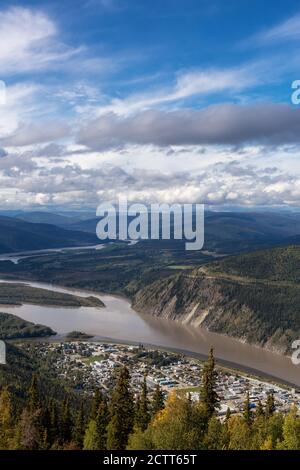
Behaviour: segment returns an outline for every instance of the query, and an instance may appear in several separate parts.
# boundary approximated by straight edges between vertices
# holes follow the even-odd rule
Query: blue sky
[[[290,53],[298,52],[297,45],[290,41],[267,41],[263,46],[254,38],[300,13],[299,3],[295,1],[244,1],[176,0],[152,1],[150,9],[148,1],[118,0],[65,0],[64,2],[52,0],[50,2],[30,1],[23,2],[5,1],[5,11],[18,5],[34,12],[44,13],[58,30],[59,40],[64,46],[78,51],[79,55],[91,60],[107,61],[107,71],[101,67],[91,75],[90,71],[80,68],[71,72],[62,68],[41,71],[24,75],[24,79],[56,81],[65,79],[69,81],[84,77],[90,83],[102,88],[111,96],[121,96],[158,85],[170,83],[180,71],[204,68],[220,68],[237,67],[249,61],[265,60],[281,52],[287,59]],[[268,90],[260,84],[254,91],[262,99],[266,98],[266,93],[270,93],[275,100],[288,99],[290,95],[289,89],[291,77],[288,75],[279,85],[275,83]],[[19,79],[16,69],[6,77],[10,84]],[[199,102],[193,102],[193,106],[199,106]]]
[[[300,107],[291,104],[291,83],[300,78],[300,2],[241,0],[143,0],[72,0],[42,2],[32,1],[0,1],[0,79],[6,83],[6,103],[0,106],[0,203],[3,208],[32,207],[95,207],[100,200],[113,200],[124,192],[131,199],[164,202],[203,202],[213,207],[298,207],[300,195],[299,143],[300,139]]]

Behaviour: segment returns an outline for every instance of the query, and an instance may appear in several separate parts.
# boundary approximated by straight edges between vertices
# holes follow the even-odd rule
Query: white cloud
[[[213,147],[202,151],[197,147],[188,150],[184,148],[178,149],[169,157],[167,149],[164,151],[145,146],[142,150],[130,146],[122,156],[119,151],[102,154],[71,154],[68,148],[60,159],[41,157],[43,153],[42,148],[37,158],[35,150],[23,152],[20,148],[17,153],[0,158],[0,201],[3,206],[17,203],[21,205],[38,204],[96,206],[100,200],[116,200],[119,194],[126,193],[129,199],[152,202],[200,202],[215,205],[265,205],[274,206],[280,204],[298,205],[300,194],[300,168],[294,170],[292,175],[285,168],[291,165],[291,155],[289,151],[275,150],[276,157],[286,163],[280,168],[264,166],[259,154],[253,159],[255,153],[253,148],[246,149],[242,155]],[[137,165],[135,159],[140,151],[140,157]],[[1,201],[5,194],[6,202]],[[125,157],[126,165],[121,161]]]
[[[33,114],[36,104],[35,100],[41,89],[41,87],[29,82],[27,83],[19,83],[6,88],[6,102],[0,106],[0,139],[6,138],[14,132],[17,128],[21,119],[26,120],[29,116]]]
[[[31,145],[35,143],[46,142],[63,138],[70,134],[70,128],[68,124],[60,118],[51,119],[51,111],[49,114],[49,103],[46,98],[47,88],[30,82],[18,83],[7,88],[6,93],[6,102],[0,106],[0,141],[2,146],[24,146]]]
[[[246,89],[259,83],[260,78],[258,68],[262,65],[258,64],[248,64],[239,68],[217,69],[210,69],[196,70],[178,73],[174,84],[170,86],[166,86],[150,92],[129,95],[126,99],[112,99],[110,103],[94,109],[94,115],[101,115],[109,112],[113,112],[120,115],[125,115],[159,106],[168,105],[194,97],[198,96],[203,98],[213,94],[225,92],[238,93]],[[90,108],[86,111],[90,112]]]
[[[63,44],[58,41],[58,32],[55,23],[45,14],[41,11],[35,11],[28,8],[17,7],[13,7],[6,10],[0,10],[0,69],[2,77],[9,74],[18,73],[29,72],[46,68],[50,64],[65,61],[79,51]]]
[[[63,138],[67,137],[70,133],[70,129],[66,122],[60,121],[48,121],[40,124],[36,123],[32,123],[28,124],[24,123],[20,124],[14,132],[6,138],[0,139],[2,145],[11,147],[26,146],[46,142],[56,141]]]
[[[264,44],[269,44],[281,42],[292,41],[298,41],[300,38],[300,14],[296,14],[296,15],[279,24],[272,28],[266,30],[256,35],[247,42],[251,43]]]
[[[133,85],[115,87],[117,99],[106,95],[105,82],[94,82],[105,73],[109,76],[129,58],[124,54],[123,62],[115,56],[111,58],[100,57],[81,47],[76,49],[63,43],[62,35],[53,19],[41,10],[16,7],[0,11],[0,78],[31,72],[50,71],[49,78],[37,85],[29,81],[10,86],[7,91],[7,104],[0,109],[0,204],[5,205],[46,204],[97,204],[99,198],[114,198],[124,190],[132,199],[155,201],[206,202],[212,204],[298,204],[300,195],[300,166],[298,153],[280,152],[278,146],[290,142],[300,145],[300,111],[283,105],[239,105],[220,102],[227,100],[237,102],[245,92],[283,76],[283,68],[291,70],[291,61],[285,63],[281,58],[242,64],[238,67],[184,70],[166,79],[166,75],[156,77],[157,88],[147,87],[141,92],[121,93],[133,89]],[[260,34],[256,40],[266,43],[300,38],[300,15]],[[51,72],[57,69],[68,72],[67,81],[53,82]],[[219,98],[219,105],[207,106],[210,98]],[[268,169],[263,169],[269,156],[273,159]],[[266,143],[270,144],[265,154],[259,147]],[[111,6],[111,1],[95,0],[105,6]],[[293,169],[292,175],[287,172],[285,166]],[[141,84],[136,84],[137,89],[142,90]],[[112,81],[107,88],[112,89]]]
[[[78,134],[78,142],[96,150],[103,150],[109,148],[121,147],[129,143],[142,145],[149,144],[160,146],[181,145],[203,145],[207,144],[232,145],[244,145],[248,143],[268,143],[276,145],[287,143],[300,143],[300,110],[281,104],[265,104],[243,106],[227,103],[210,106],[201,110],[181,109],[174,111],[150,110],[142,111],[133,115],[125,116],[119,116],[114,113],[108,113],[84,125]]]

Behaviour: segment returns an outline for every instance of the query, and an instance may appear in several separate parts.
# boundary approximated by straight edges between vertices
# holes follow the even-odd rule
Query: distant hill
[[[296,244],[300,243],[300,214],[296,213],[232,212],[213,212],[207,211],[205,214],[205,242],[204,249],[209,251],[224,254],[243,252],[280,245]],[[77,221],[71,224],[69,228],[92,233],[95,233],[97,223],[100,218],[93,218],[85,220]],[[166,241],[164,240],[154,240],[152,246],[165,247]],[[172,245],[174,248],[182,246],[182,242],[177,240],[173,240]]]
[[[90,233],[95,233],[97,224],[98,223],[100,219],[98,218],[88,218],[90,219],[77,221],[72,223],[69,228],[74,229],[72,230],[77,230]]]
[[[206,211],[205,216],[205,242],[204,249],[213,252],[220,254],[227,254],[251,251],[267,248],[274,246],[294,244],[300,244],[300,213],[268,212],[216,212]],[[54,213],[46,211],[36,211],[32,212],[17,213],[16,217],[21,220],[33,223],[51,224],[63,228],[70,230],[79,231],[95,234],[97,224],[100,218],[94,217],[89,217],[90,213]],[[159,248],[165,246],[166,240],[154,240],[153,247]],[[183,244],[180,240],[172,240],[172,247],[179,250]]]
[[[245,252],[262,248],[267,248],[281,244],[285,245],[294,243],[291,237],[300,236],[300,214],[296,213],[250,212],[207,212],[205,218],[205,249],[219,253],[236,253],[241,251]],[[298,245],[297,237],[294,242]]]
[[[33,212],[26,212],[15,216],[17,219],[32,223],[39,223],[56,225],[64,228],[78,221],[77,217],[71,217],[50,212],[36,211]]]
[[[0,253],[18,252],[23,251],[43,249],[72,246],[79,246],[100,243],[95,234],[65,229],[50,224],[36,223],[30,223],[15,218],[0,216]]]
[[[299,265],[300,257],[300,246],[278,248],[242,255],[229,257],[188,272],[183,272],[155,282],[139,290],[133,297],[133,307],[139,311],[166,318],[181,321],[206,328],[212,331],[225,334],[283,353],[291,353],[291,342],[300,337],[300,269]]]

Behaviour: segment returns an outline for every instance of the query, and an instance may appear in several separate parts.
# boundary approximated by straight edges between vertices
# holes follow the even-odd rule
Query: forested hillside
[[[290,353],[292,340],[300,338],[300,327],[299,316],[300,298],[299,271],[300,248],[295,246],[275,249],[227,258],[201,267],[190,272],[184,272],[156,282],[138,291],[134,297],[133,304],[135,308],[146,313],[187,322],[221,333],[236,337],[242,340],[285,353]]]

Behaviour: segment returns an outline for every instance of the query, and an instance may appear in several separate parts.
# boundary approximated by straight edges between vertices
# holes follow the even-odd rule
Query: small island
[[[0,304],[5,305],[21,305],[25,303],[40,305],[66,307],[105,307],[104,303],[98,298],[93,296],[83,297],[67,293],[58,292],[46,289],[34,287],[21,283],[10,283],[0,282]]]
[[[66,334],[66,339],[71,340],[86,340],[92,338],[93,336],[83,332],[78,331],[74,330],[76,331],[72,331]]]

